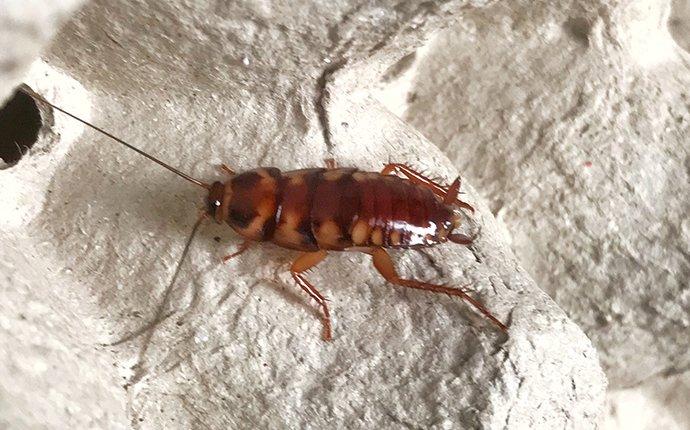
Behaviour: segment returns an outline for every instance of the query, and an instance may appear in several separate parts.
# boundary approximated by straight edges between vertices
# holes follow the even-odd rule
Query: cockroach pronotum
[[[325,297],[304,276],[305,272],[319,264],[330,251],[358,251],[372,255],[374,267],[389,282],[396,285],[459,297],[468,302],[500,329],[507,333],[507,327],[489,312],[485,306],[460,289],[399,277],[386,249],[409,249],[429,247],[449,241],[464,245],[470,245],[474,239],[454,231],[461,223],[460,209],[474,211],[473,207],[458,198],[461,181],[459,177],[449,186],[444,186],[403,164],[387,163],[381,172],[366,172],[353,168],[338,168],[332,159],[326,160],[325,167],[282,172],[274,167],[259,168],[239,173],[224,165],[220,166],[229,179],[208,184],[185,174],[102,129],[52,104],[24,85],[20,90],[125,146],[208,191],[204,212],[195,225],[182,258],[202,221],[209,218],[221,224],[226,223],[245,240],[236,252],[223,258],[226,261],[240,254],[256,242],[271,242],[279,246],[301,252],[291,265],[290,272],[296,283],[320,305],[322,312],[323,340],[332,340],[329,309]]]

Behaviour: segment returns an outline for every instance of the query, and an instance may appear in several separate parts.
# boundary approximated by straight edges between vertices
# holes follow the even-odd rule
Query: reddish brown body
[[[223,194],[215,214],[216,220],[226,222],[241,235],[253,241],[271,241],[280,246],[301,251],[344,250],[355,247],[409,248],[429,246],[444,242],[460,220],[455,208],[445,203],[430,190],[399,177],[350,169],[306,169],[282,173],[276,168],[261,168],[236,175],[223,185]]]

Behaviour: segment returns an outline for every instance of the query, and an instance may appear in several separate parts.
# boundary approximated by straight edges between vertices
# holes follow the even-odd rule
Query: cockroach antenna
[[[164,313],[167,309],[174,286],[179,276],[184,261],[189,253],[193,241],[201,225],[208,217],[204,214],[198,218],[194,225],[181,254],[172,277],[163,293],[163,297],[157,309],[151,322],[145,325],[141,328],[117,340],[110,343],[104,344],[104,346],[116,346],[130,341],[144,334],[146,335],[139,354],[141,361],[144,356],[149,345],[153,334],[153,328],[158,324],[165,319]]]
[[[95,125],[92,124],[61,108],[48,101],[40,95],[35,92],[25,84],[22,84],[18,89],[41,103],[43,103],[64,114],[103,134],[111,139],[136,152],[150,160],[169,170],[188,181],[193,183],[206,189],[211,189],[210,185],[194,178],[169,165],[130,144]]]

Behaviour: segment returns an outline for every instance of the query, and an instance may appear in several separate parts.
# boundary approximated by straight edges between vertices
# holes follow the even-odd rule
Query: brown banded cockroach
[[[381,172],[366,172],[353,168],[338,168],[333,160],[326,160],[326,167],[283,172],[273,167],[260,168],[238,173],[223,164],[222,169],[228,178],[225,182],[217,181],[209,184],[187,175],[104,130],[54,105],[26,87],[21,87],[25,93],[84,124],[208,191],[205,210],[195,225],[182,255],[182,261],[201,222],[205,219],[227,224],[244,239],[237,252],[225,257],[226,261],[242,253],[254,243],[267,242],[301,252],[291,265],[290,272],[296,283],[320,305],[322,312],[324,340],[331,340],[331,324],[327,300],[304,276],[305,272],[319,264],[330,251],[354,250],[372,255],[374,267],[389,282],[396,285],[459,297],[468,302],[500,329],[507,333],[507,327],[489,312],[485,306],[462,290],[411,279],[404,279],[399,276],[386,249],[411,249],[429,247],[449,241],[464,245],[470,245],[474,239],[454,231],[460,224],[460,208],[474,212],[473,207],[459,199],[460,177],[446,187],[403,164],[387,163]]]

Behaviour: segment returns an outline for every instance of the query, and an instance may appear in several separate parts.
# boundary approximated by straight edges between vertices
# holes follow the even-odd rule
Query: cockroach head
[[[208,215],[214,219],[218,220],[217,212],[221,207],[223,199],[225,192],[225,185],[217,180],[211,185],[207,199],[207,207]]]

